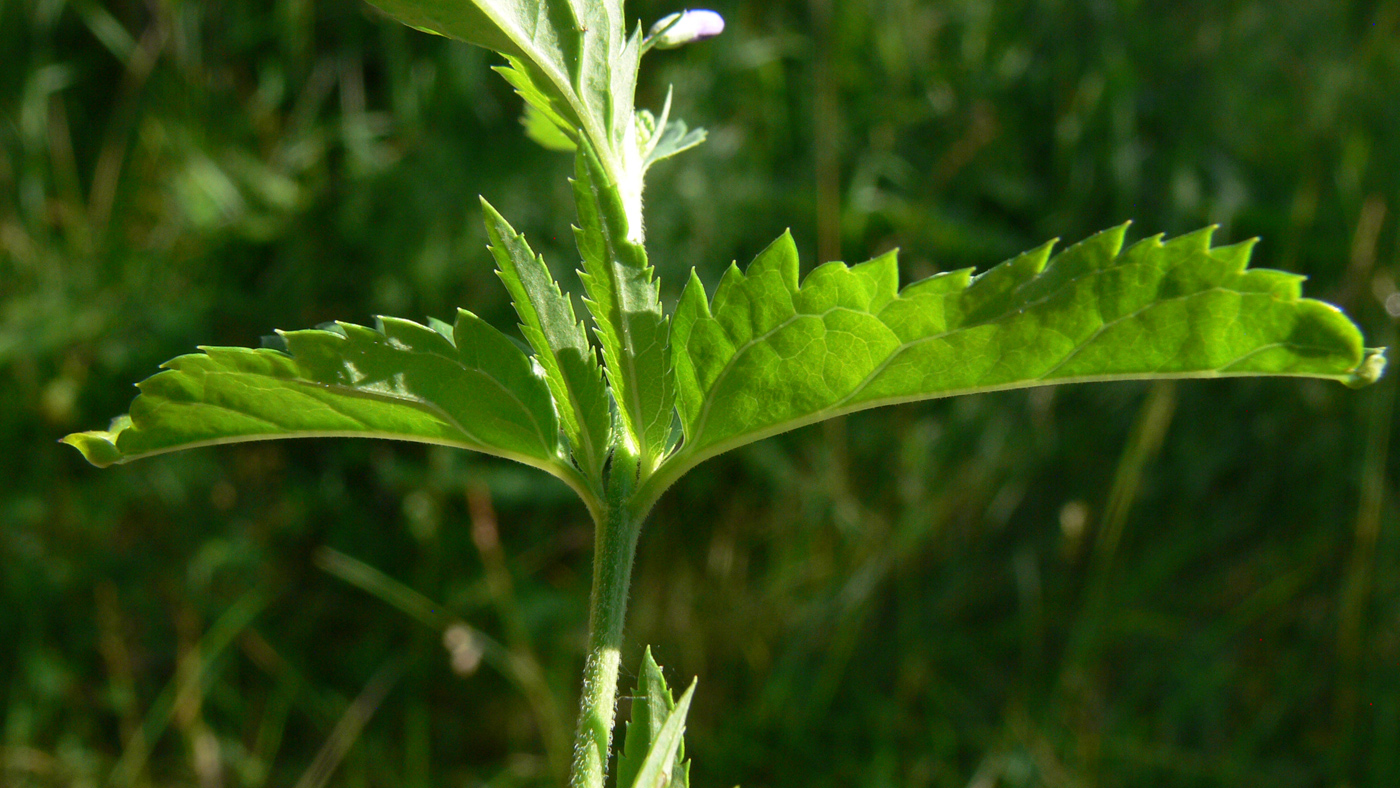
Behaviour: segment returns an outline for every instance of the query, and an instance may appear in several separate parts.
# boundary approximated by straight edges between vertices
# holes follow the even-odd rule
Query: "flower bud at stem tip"
[[[718,35],[724,30],[725,22],[717,12],[710,10],[687,10],[666,16],[653,25],[648,35],[649,45],[661,49],[671,49]]]

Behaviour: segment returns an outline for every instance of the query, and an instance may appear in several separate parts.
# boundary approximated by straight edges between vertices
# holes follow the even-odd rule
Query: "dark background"
[[[520,134],[518,100],[488,68],[495,56],[392,24],[358,1],[12,0],[0,8],[0,783],[11,786],[499,786],[548,784],[569,735],[583,644],[591,536],[585,511],[559,483],[518,465],[445,450],[367,441],[278,442],[198,450],[99,472],[55,439],[125,412],[136,381],[198,344],[256,345],[271,330],[384,314],[446,317],[463,304],[504,328],[516,322],[485,250],[476,194],[487,195],[575,289],[567,157],[540,150]],[[630,674],[648,643],[677,685],[700,677],[688,740],[695,786],[1400,786],[1400,536],[1395,525],[1394,374],[1363,392],[1316,380],[1251,380],[1049,388],[900,406],[808,428],[706,462],[663,498],[642,537],[625,660]],[[648,247],[671,300],[691,265],[709,285],[790,226],[809,269],[819,258],[857,261],[899,245],[905,281],[954,267],[986,266],[1055,236],[1071,241],[1132,217],[1136,236],[1218,224],[1221,243],[1262,235],[1255,264],[1309,274],[1308,294],[1338,303],[1364,326],[1370,344],[1393,344],[1400,242],[1400,3],[1341,0],[998,0],[717,0],[730,28],[714,42],[647,56],[639,102],[654,109],[674,82],[677,114],[712,132],[706,145],[652,171]],[[469,676],[453,671],[440,629],[459,619],[502,644]],[[648,1],[627,8],[648,23],[676,7]]]

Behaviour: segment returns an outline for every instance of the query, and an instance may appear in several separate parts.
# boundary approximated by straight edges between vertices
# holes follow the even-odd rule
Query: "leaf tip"
[[[488,237],[488,247],[500,244],[506,234],[504,230],[513,230],[504,218],[483,195],[478,195],[483,215],[483,220]]]
[[[692,268],[685,284],[675,310],[673,317],[685,314],[692,314],[697,317],[711,317],[709,299],[704,286],[695,269]],[[673,319],[671,323],[674,338],[676,328],[679,324]]]
[[[99,468],[106,468],[121,461],[122,455],[115,442],[117,435],[124,426],[120,418],[114,422],[112,431],[92,431],[70,434],[62,438],[58,442],[76,448],[90,464]]]
[[[1055,249],[1061,243],[1061,238],[1054,237],[1027,253],[1027,255],[1045,259],[1048,262]]]
[[[698,676],[693,678],[691,683],[686,690],[676,702],[676,708],[681,711],[682,715],[687,711],[693,695],[698,683]]]
[[[1375,383],[1383,376],[1387,363],[1386,353],[1388,348],[1368,348],[1362,362],[1352,371],[1350,376],[1345,382],[1350,388],[1361,388]]]
[[[794,255],[796,254],[796,243],[790,227],[786,227],[781,235],[770,244],[768,248],[774,248],[780,245],[791,249]]]

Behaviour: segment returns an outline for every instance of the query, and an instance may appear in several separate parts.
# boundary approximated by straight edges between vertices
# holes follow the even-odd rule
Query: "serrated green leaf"
[[[1270,270],[1245,270],[1253,242],[1210,248],[1211,228],[1163,242],[1160,235],[1122,249],[1126,225],[1099,234],[1052,257],[1050,243],[973,277],[970,269],[937,275],[900,290],[894,253],[854,267],[832,262],[813,270],[799,286],[797,253],[787,234],[759,255],[745,273],[731,266],[709,302],[693,275],[674,316],[671,343],[685,443],[671,462],[682,468],[737,445],[840,414],[891,403],[1051,383],[1098,380],[1270,375],[1330,378],[1355,385],[1374,381],[1384,364],[1380,351],[1365,352],[1358,328],[1334,306],[1300,297],[1300,277]]]
[[[648,651],[646,661],[655,673],[649,678],[644,674],[639,680],[638,699],[634,700],[634,720],[639,706],[645,709],[646,726],[634,740],[632,723],[628,726],[626,747],[631,753],[619,756],[618,778],[616,784],[619,788],[688,788],[689,762],[684,759],[684,738],[685,722],[696,685],[693,681],[680,699],[672,703],[670,693]],[[643,683],[649,684],[644,690]]]
[[[538,71],[519,59],[506,56],[508,65],[493,67],[516,91],[525,102],[527,113],[531,110],[574,142],[579,130],[584,128],[567,102],[550,89],[549,82],[537,81]]]
[[[645,651],[631,707],[631,718],[626,726],[625,743],[618,756],[616,786],[632,786],[637,782],[637,778],[660,736],[662,727],[677,705],[660,669],[648,647]],[[683,739],[679,744],[673,758],[670,785],[676,788],[688,788],[689,762],[685,760]]]
[[[544,370],[565,433],[573,448],[575,459],[589,479],[599,479],[611,442],[611,406],[594,350],[587,340],[582,323],[575,316],[572,304],[553,279],[542,257],[536,255],[521,235],[483,198],[482,203],[491,251],[498,265],[498,274],[510,293],[521,322],[521,330]]]
[[[330,436],[388,438],[460,447],[508,458],[548,470],[579,489],[579,476],[561,455],[558,426],[548,387],[528,357],[505,336],[469,312],[459,311],[451,340],[429,327],[401,319],[382,318],[378,330],[339,322],[332,329],[280,332],[288,350],[212,347],[168,361],[161,372],[142,382],[129,415],[116,420],[110,430],[74,434],[63,439],[99,467],[191,447],[265,439]]]
[[[640,31],[629,36],[624,18],[622,0],[369,0],[373,5],[412,27],[491,49],[506,56],[511,66],[500,70],[528,103],[538,108],[562,129],[581,129],[593,142],[614,180],[623,172],[622,139],[630,130],[636,74],[640,53]]]
[[[673,417],[674,399],[669,366],[667,319],[660,304],[657,284],[643,247],[630,239],[628,221],[619,192],[607,181],[596,156],[586,142],[579,147],[573,185],[580,223],[575,233],[584,268],[581,278],[588,296],[586,303],[594,318],[613,395],[617,402],[622,425],[644,474],[652,470],[664,452]]]

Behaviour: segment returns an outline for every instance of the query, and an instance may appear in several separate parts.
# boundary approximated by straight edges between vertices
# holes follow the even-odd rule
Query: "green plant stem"
[[[643,514],[629,507],[629,490],[619,489],[622,485],[610,485],[604,518],[595,521],[594,571],[590,604],[590,630],[569,784],[570,788],[603,788],[615,719],[616,688],[620,662],[620,650],[633,562]],[[619,472],[615,459],[613,474],[626,477],[626,471]]]

